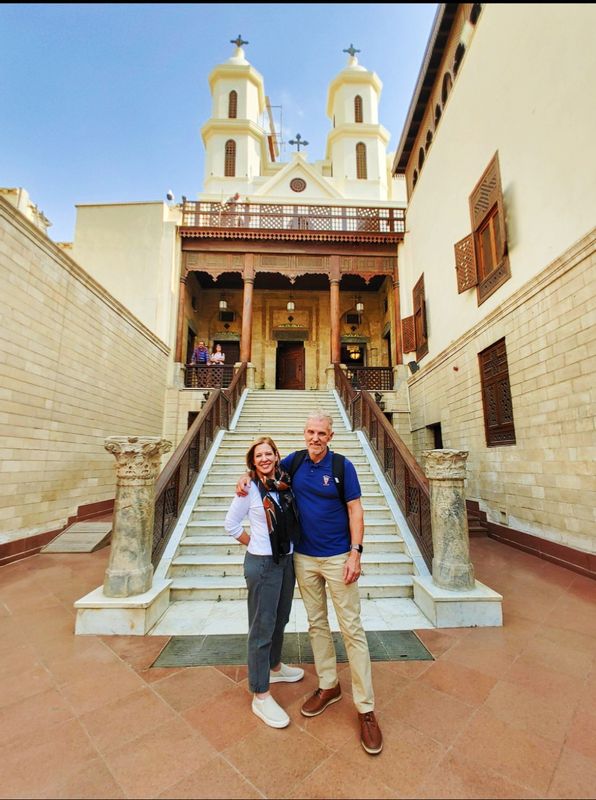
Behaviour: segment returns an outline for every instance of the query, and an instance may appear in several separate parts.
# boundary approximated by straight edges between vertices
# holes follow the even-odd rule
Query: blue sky
[[[200,129],[212,113],[208,76],[213,67],[233,55],[231,40],[239,34],[250,43],[245,46],[246,57],[264,78],[265,91],[274,107],[280,106],[285,140],[299,132],[308,142],[309,161],[323,159],[330,123],[325,113],[328,84],[348,63],[343,49],[355,45],[361,65],[377,73],[383,83],[379,120],[391,132],[390,151],[397,147],[438,4],[383,3],[340,5],[319,3],[171,4],[138,4],[0,4],[0,186],[24,187],[53,224],[48,233],[57,241],[73,240],[76,203],[107,203],[164,200],[168,189],[192,199],[202,190],[203,154]],[[292,149],[286,144],[281,160],[288,160]]]

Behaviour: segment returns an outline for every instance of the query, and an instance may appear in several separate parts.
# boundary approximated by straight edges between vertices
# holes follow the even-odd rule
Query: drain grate
[[[246,665],[247,639],[246,634],[231,635],[173,636],[151,667],[171,667],[233,665]],[[372,661],[380,661],[433,660],[433,657],[413,631],[374,631],[366,633]],[[289,664],[306,663],[315,663],[308,633],[285,633],[282,660]],[[341,634],[336,631],[333,635],[338,662],[348,662]]]

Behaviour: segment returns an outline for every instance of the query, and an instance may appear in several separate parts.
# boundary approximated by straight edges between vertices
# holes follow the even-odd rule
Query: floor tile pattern
[[[318,685],[312,664],[305,664],[305,679],[295,684],[274,684],[271,691],[292,719],[284,730],[269,729],[251,713],[245,666],[151,667],[171,636],[124,637],[74,636],[74,601],[102,583],[110,549],[88,554],[40,554],[0,568],[0,798],[596,798],[596,582],[489,539],[472,539],[471,552],[477,578],[505,596],[503,628],[415,629],[435,660],[372,663],[377,715],[384,734],[384,751],[372,758],[360,746],[348,664],[337,665],[344,698],[316,718],[301,717],[300,704]],[[390,603],[382,613],[390,620]]]

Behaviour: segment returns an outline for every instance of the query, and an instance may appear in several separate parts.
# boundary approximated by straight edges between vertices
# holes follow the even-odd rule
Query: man
[[[192,354],[191,363],[201,365],[207,364],[209,359],[209,353],[208,349],[205,344],[204,340],[199,340],[195,346]]]
[[[359,716],[362,746],[371,755],[382,751],[382,735],[375,717],[370,657],[367,640],[360,618],[360,599],[357,581],[361,573],[361,556],[364,531],[364,519],[359,481],[353,464],[345,458],[343,502],[338,492],[332,469],[332,453],[328,446],[333,436],[333,419],[322,411],[315,411],[307,418],[304,435],[308,453],[292,477],[292,485],[301,519],[302,536],[294,551],[295,573],[309,621],[309,633],[320,686],[301,708],[301,713],[308,717],[318,716],[330,705],[340,700],[342,695],[337,673],[336,655],[328,618],[326,591],[327,586],[332,599],[347,653],[351,672],[353,697]],[[281,468],[290,472],[294,456],[294,452],[281,461]],[[243,495],[247,482],[246,478],[240,480],[237,491]]]

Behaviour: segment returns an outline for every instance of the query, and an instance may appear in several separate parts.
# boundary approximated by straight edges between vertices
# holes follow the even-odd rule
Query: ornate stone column
[[[473,567],[469,555],[469,537],[465,502],[464,481],[468,452],[448,449],[424,451],[425,471],[430,483],[431,520],[434,555],[432,563],[432,577],[435,584],[442,588],[454,590],[474,589],[475,584]]]
[[[153,568],[151,561],[154,513],[155,481],[159,472],[161,454],[170,450],[172,443],[162,438],[145,436],[141,437],[114,436],[105,439],[105,449],[116,457],[116,472],[117,478],[110,559],[105,575],[103,592],[106,597],[125,597],[146,593],[152,586]]]

